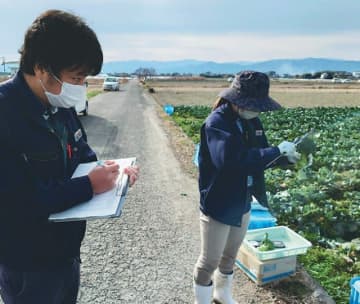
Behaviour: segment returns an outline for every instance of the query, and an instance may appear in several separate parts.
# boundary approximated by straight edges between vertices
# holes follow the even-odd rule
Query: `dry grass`
[[[195,149],[194,143],[192,141],[174,121],[164,112],[159,105],[156,109],[163,127],[163,129],[169,138],[170,144],[176,157],[179,161],[182,168],[185,172],[194,178],[197,178],[198,172],[197,167],[193,163],[193,157]]]
[[[9,77],[5,76],[0,76],[0,83],[9,79]]]
[[[317,81],[319,82],[307,81],[297,81],[272,81],[270,88],[270,95],[281,103],[284,107],[292,107],[339,106],[360,106],[360,83],[336,83]],[[229,86],[229,83],[223,80],[192,80],[184,81],[162,80],[160,81],[148,81],[147,85],[155,89],[153,96],[157,100],[159,104],[163,105],[168,103],[174,105],[212,105],[220,91]]]

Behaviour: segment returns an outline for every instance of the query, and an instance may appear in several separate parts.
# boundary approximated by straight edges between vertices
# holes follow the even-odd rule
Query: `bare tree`
[[[150,77],[157,74],[154,68],[145,68],[141,67],[137,69],[136,69],[134,73],[135,74],[140,78],[143,78],[145,80],[149,77]]]

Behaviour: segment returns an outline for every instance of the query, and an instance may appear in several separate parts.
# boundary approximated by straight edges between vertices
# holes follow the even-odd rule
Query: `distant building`
[[[331,75],[328,73],[325,72],[320,75],[320,79],[331,79]]]
[[[356,78],[360,78],[360,71],[355,71],[357,72],[352,72],[352,76]]]
[[[19,70],[19,66],[20,62],[18,61],[7,61],[9,62],[4,62],[2,63],[1,72],[4,74],[11,75],[11,76],[15,74]]]

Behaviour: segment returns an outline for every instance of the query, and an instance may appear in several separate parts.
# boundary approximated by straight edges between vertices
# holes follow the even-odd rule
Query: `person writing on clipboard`
[[[296,163],[300,156],[294,143],[286,141],[281,142],[278,146],[269,146],[259,116],[260,112],[272,111],[282,108],[279,104],[269,96],[269,79],[266,74],[254,71],[243,71],[234,78],[230,88],[221,91],[212,111],[202,126],[199,156],[200,223],[201,245],[201,252],[194,269],[194,275],[193,284],[196,304],[210,304],[213,299],[216,303],[227,304],[237,304],[231,293],[234,265],[236,256],[247,230],[250,216],[250,206],[253,195],[262,205],[267,206],[267,201],[265,189],[264,170],[276,164]]]
[[[84,84],[86,75],[94,75],[100,72],[103,60],[102,50],[96,35],[81,18],[63,11],[49,10],[38,16],[26,32],[21,54],[20,69],[14,78],[0,85],[0,138],[1,142],[0,157],[0,232],[0,293],[5,304],[43,303],[60,304],[76,303],[79,284],[80,245],[85,233],[86,221],[54,223],[48,221],[49,214],[62,211],[80,203],[90,200],[94,194],[101,193],[113,188],[119,173],[119,167],[114,161],[107,161],[104,166],[98,166],[86,176],[70,179],[78,164],[97,160],[96,156],[87,143],[86,135],[75,110],[75,106],[86,101],[86,88]],[[138,174],[138,167],[125,168],[125,173],[129,175],[130,186],[136,181]]]

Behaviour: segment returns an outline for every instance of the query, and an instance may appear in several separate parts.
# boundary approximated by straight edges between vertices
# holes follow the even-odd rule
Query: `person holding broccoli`
[[[267,202],[265,190],[264,170],[276,164],[287,162],[296,163],[300,156],[294,143],[286,141],[281,142],[278,146],[269,146],[259,116],[260,112],[277,110],[282,108],[276,101],[269,97],[269,79],[266,74],[254,71],[244,71],[235,77],[230,87],[220,93],[211,113],[202,126],[199,156],[200,225],[201,241],[201,252],[194,270],[194,284],[195,304],[209,304],[213,300],[222,304],[233,304],[237,303],[233,298],[231,292],[235,259],[248,227],[250,212],[250,206],[253,195],[262,205],[267,206]]]

